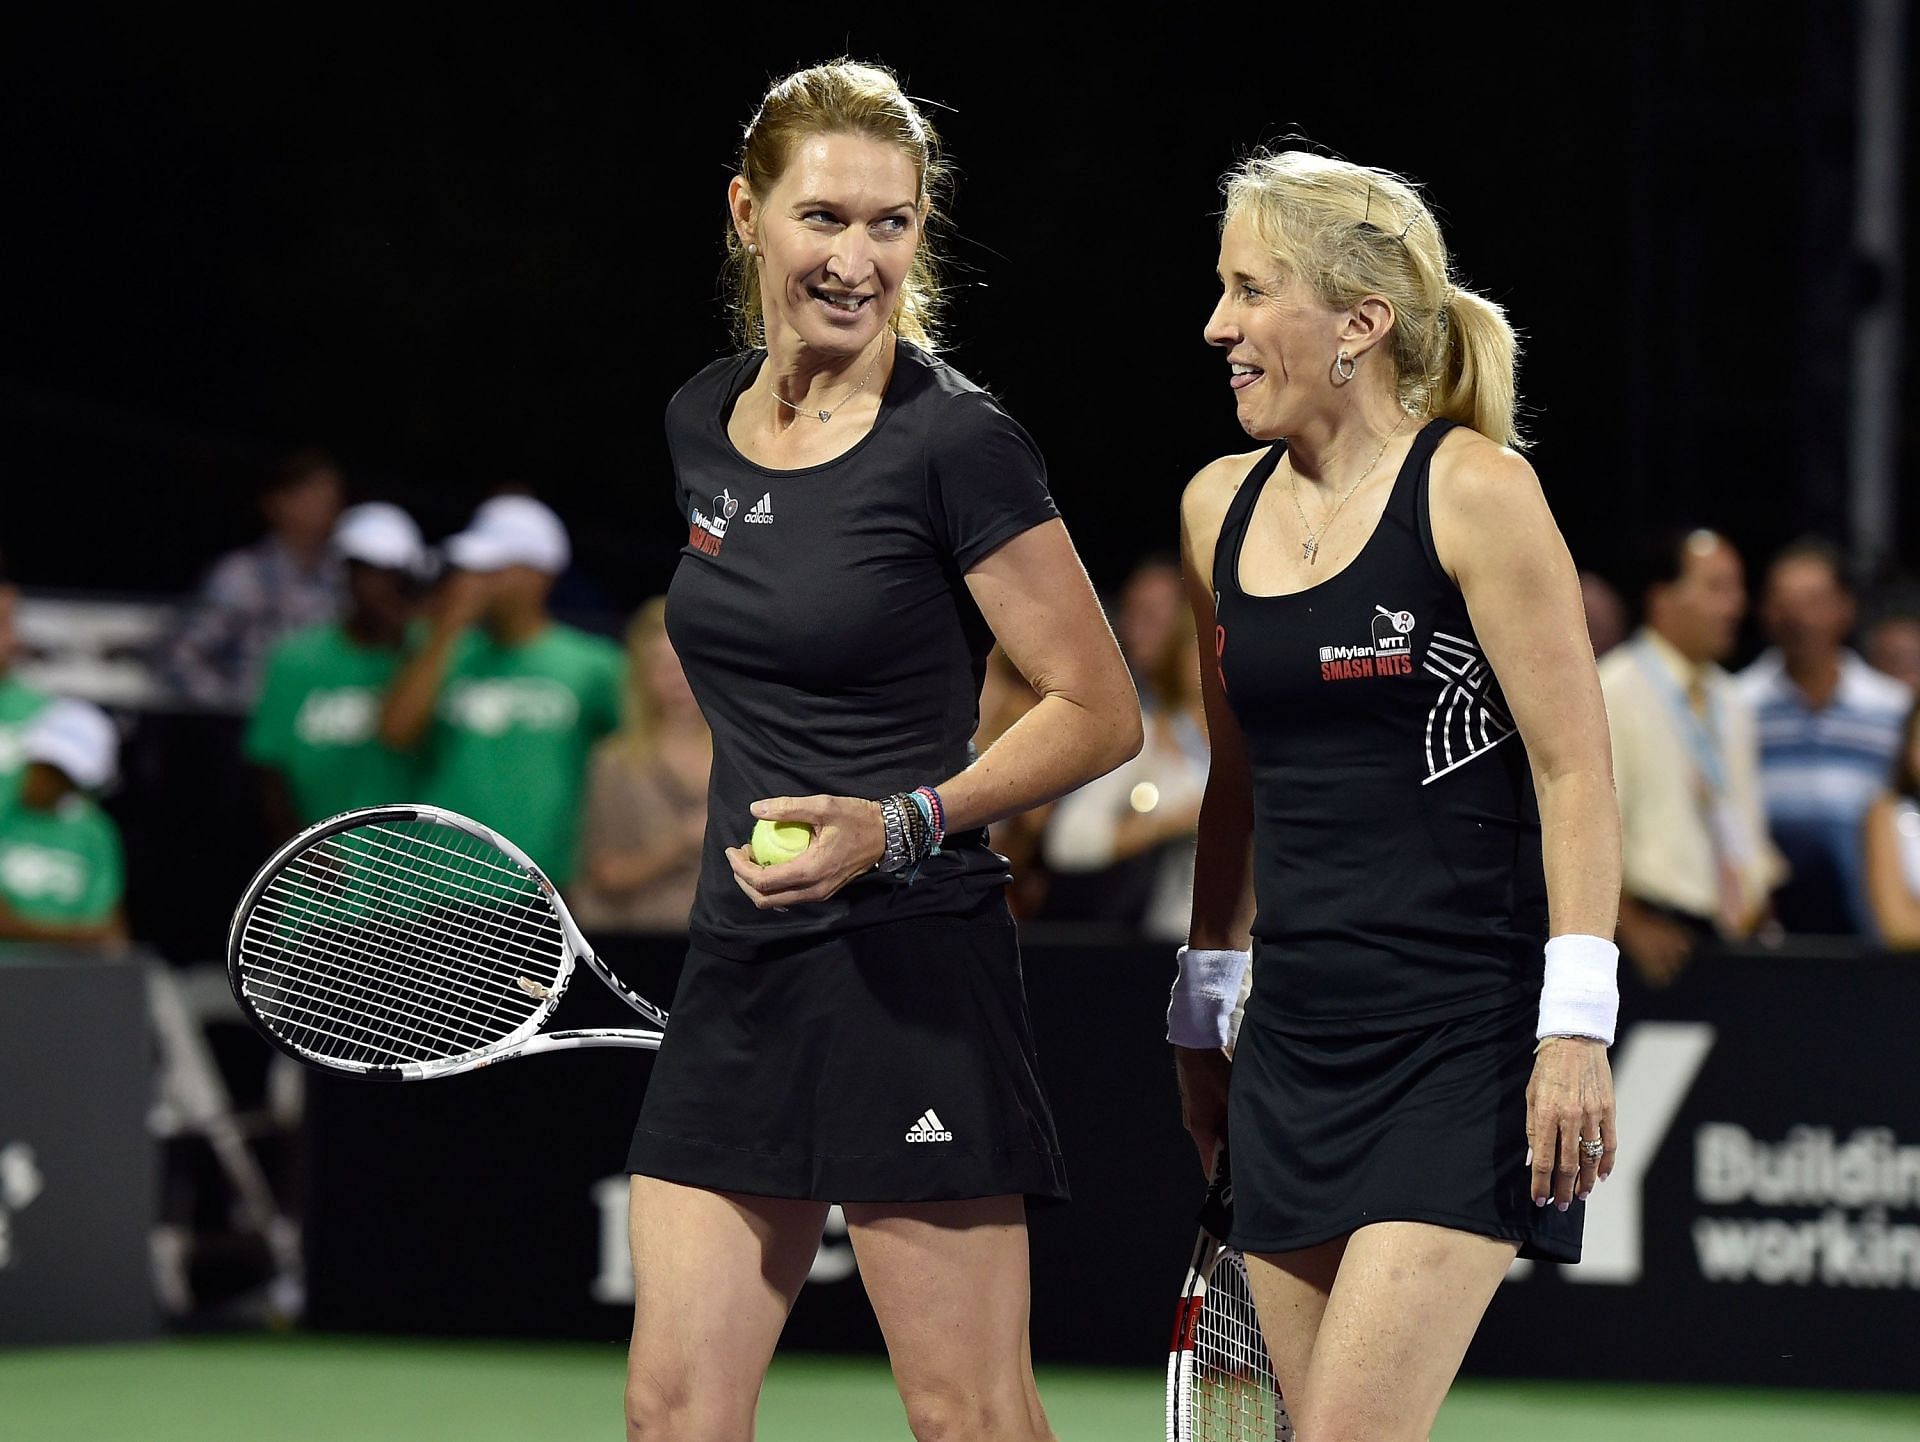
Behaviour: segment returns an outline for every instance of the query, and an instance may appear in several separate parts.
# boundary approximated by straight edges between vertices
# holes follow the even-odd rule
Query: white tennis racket
[[[595,955],[542,870],[513,843],[479,822],[440,808],[409,804],[355,810],[318,823],[283,846],[254,877],[235,912],[229,935],[228,970],[234,995],[250,1021],[281,1051],[316,1068],[385,1080],[422,1080],[465,1072],[512,1057],[583,1047],[658,1048],[668,1015],[624,985]],[[593,1029],[537,1034],[559,1002],[579,960],[653,1025],[649,1030]]]
[[[1241,1253],[1224,1242],[1231,1229],[1232,1186],[1227,1147],[1221,1145],[1174,1324],[1168,1370],[1166,1420],[1167,1442],[1292,1442],[1294,1434],[1264,1340]]]

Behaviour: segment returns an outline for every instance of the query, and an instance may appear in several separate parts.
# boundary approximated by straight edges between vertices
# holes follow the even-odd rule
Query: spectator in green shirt
[[[623,660],[614,643],[553,621],[546,605],[554,580],[571,559],[566,528],[549,508],[527,495],[507,495],[484,502],[466,530],[445,545],[452,570],[428,605],[429,624],[423,644],[400,671],[387,697],[379,734],[390,746],[419,749],[422,770],[421,799],[460,812],[499,830],[526,850],[558,886],[571,879],[587,759],[593,744],[618,726]]]
[[[326,817],[354,808],[417,799],[417,767],[412,755],[382,743],[378,733],[383,700],[404,660],[407,629],[413,617],[425,549],[417,526],[404,509],[375,501],[344,512],[333,535],[333,549],[345,563],[347,604],[340,619],[298,630],[277,644],[268,659],[264,686],[245,738],[245,754],[258,767],[263,808],[272,834],[279,839]]]
[[[18,589],[0,575],[0,796],[9,793],[24,764],[21,749],[21,737],[24,727],[45,705],[47,699],[43,693],[21,681],[11,671],[17,647],[14,618],[18,597]]]
[[[106,942],[126,939],[121,907],[124,884],[124,862],[117,828],[88,793],[97,793],[112,783],[118,768],[118,734],[113,722],[98,708],[84,701],[60,699],[49,701],[22,734],[25,769],[8,783],[0,804],[0,940],[46,942]]]

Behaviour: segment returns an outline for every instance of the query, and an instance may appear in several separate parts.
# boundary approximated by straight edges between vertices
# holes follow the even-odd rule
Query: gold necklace
[[[1316,562],[1320,538],[1347,501],[1358,488],[1376,469],[1387,446],[1405,423],[1410,413],[1403,409],[1401,419],[1383,440],[1365,471],[1348,488],[1316,530],[1309,524],[1298,493],[1298,475],[1288,456],[1290,491],[1303,528],[1308,534],[1302,545],[1303,558],[1311,565]]]
[[[822,424],[830,421],[834,413],[844,408],[847,403],[864,390],[870,379],[879,357],[886,347],[884,337],[881,344],[858,385],[831,410],[822,408],[810,412],[809,408],[798,406],[781,396],[771,382],[769,388],[775,400],[800,414],[815,413]]]

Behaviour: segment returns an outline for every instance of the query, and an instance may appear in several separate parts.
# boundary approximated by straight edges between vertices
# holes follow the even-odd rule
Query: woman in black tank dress
[[[1530,467],[1514,450],[1513,336],[1498,308],[1454,285],[1433,216],[1407,184],[1385,173],[1291,151],[1252,160],[1229,178],[1219,266],[1223,294],[1205,334],[1226,353],[1241,425],[1265,448],[1212,463],[1188,485],[1181,511],[1190,600],[1205,647],[1212,770],[1201,816],[1193,920],[1169,1019],[1188,1124],[1206,1162],[1231,1134],[1236,1243],[1246,1254],[1268,1341],[1299,1434],[1310,1441],[1424,1439],[1487,1303],[1516,1254],[1577,1262],[1584,1197],[1612,1167],[1613,1101],[1605,1047],[1613,1039],[1619,849],[1606,723],[1573,566]],[[1251,934],[1251,983],[1236,1040],[1227,1033]]]
[[[730,1442],[750,1436],[762,1376],[834,1202],[841,1206],[915,1435],[1036,1442],[1051,1438],[1028,1362],[1025,1197],[1064,1198],[1064,1172],[1038,1069],[1004,889],[1008,864],[987,845],[986,824],[1044,802],[1117,765],[1140,746],[1140,714],[1124,664],[1053,505],[1035,446],[994,401],[934,355],[927,321],[935,297],[921,234],[940,169],[930,129],[887,71],[840,62],[776,83],[753,121],[728,199],[745,352],[701,370],[668,406],[676,507],[689,536],[669,591],[667,627],[713,735],[707,835],[687,957],[629,1153],[636,1307],[627,1396],[629,1438]],[[976,760],[970,751],[986,657],[996,639],[1042,695],[1032,712]],[[806,822],[813,840],[794,860],[756,867],[744,846],[757,818]]]

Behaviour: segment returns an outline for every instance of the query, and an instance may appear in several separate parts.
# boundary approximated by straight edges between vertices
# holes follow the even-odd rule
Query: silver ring
[[[1589,1157],[1598,1157],[1604,1154],[1605,1148],[1603,1141],[1599,1139],[1586,1140],[1582,1139],[1580,1143],[1580,1149],[1583,1154]]]

